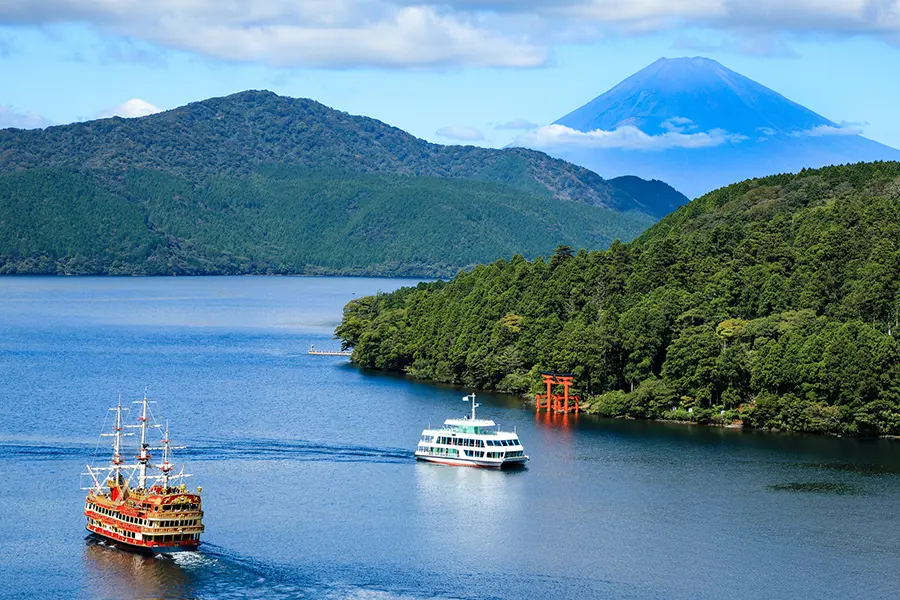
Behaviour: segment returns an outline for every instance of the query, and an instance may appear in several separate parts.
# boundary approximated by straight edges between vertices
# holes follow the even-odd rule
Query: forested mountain
[[[460,268],[525,249],[536,254],[552,250],[554,241],[605,248],[616,238],[631,238],[653,222],[641,213],[625,213],[521,191],[501,184],[466,180],[351,173],[269,165],[247,177],[212,177],[198,185],[173,175],[150,170],[129,170],[112,186],[106,182],[107,173],[60,168],[31,170],[0,176],[0,273],[56,274],[316,274],[446,276],[455,274]]]
[[[423,275],[454,274],[460,268],[518,252],[535,257],[560,243],[599,248],[617,238],[631,239],[654,221],[636,185],[617,187],[592,172],[533,150],[433,145],[373,119],[348,115],[310,100],[281,97],[269,92],[251,91],[195,103],[147,117],[132,119],[113,118],[36,130],[0,129],[0,273],[353,273]]]
[[[900,151],[861,136],[858,130],[849,129],[706,57],[659,59],[591,101],[557,120],[552,127],[567,134],[553,137],[538,135],[522,143],[591,169],[605,177],[633,175],[649,179],[661,179],[692,198],[725,185],[753,177],[863,161],[900,160]]]
[[[871,163],[826,168],[747,181],[709,193],[674,212],[630,244],[615,243],[606,251],[586,252],[559,248],[551,257],[530,262],[518,256],[476,268],[448,282],[434,282],[348,303],[336,334],[354,351],[353,360],[366,367],[403,371],[414,377],[520,392],[535,389],[540,369],[575,373],[590,410],[606,415],[725,422],[741,420],[744,426],[858,434],[900,434],[900,346],[896,337],[900,318],[900,163]]]
[[[608,180],[611,185],[635,198],[640,198],[650,215],[659,219],[667,215],[688,202],[688,198],[665,182],[655,179],[647,180],[631,175],[627,175]]]

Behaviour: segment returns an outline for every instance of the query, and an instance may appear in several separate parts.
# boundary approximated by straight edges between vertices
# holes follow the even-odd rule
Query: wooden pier
[[[311,345],[308,351],[308,355],[329,356],[346,356],[348,357],[352,355],[352,352],[348,351],[338,351],[320,350],[316,350],[314,345]]]

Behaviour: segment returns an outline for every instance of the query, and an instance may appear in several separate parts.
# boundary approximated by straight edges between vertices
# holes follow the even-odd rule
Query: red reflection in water
[[[580,414],[576,412],[570,413],[559,413],[551,411],[537,411],[535,414],[535,420],[536,424],[549,428],[564,430],[568,430],[572,426],[576,425]]]

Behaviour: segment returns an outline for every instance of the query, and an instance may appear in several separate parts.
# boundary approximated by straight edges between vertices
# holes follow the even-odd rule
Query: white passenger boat
[[[476,408],[480,405],[475,402],[475,394],[463,397],[463,401],[472,402],[471,415],[460,419],[447,419],[441,429],[424,429],[414,456],[420,460],[456,466],[470,466],[486,468],[506,468],[523,466],[528,459],[516,432],[503,432],[492,420],[476,419]]]

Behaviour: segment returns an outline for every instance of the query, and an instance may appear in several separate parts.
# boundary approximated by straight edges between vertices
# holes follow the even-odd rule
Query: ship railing
[[[145,535],[160,535],[180,533],[201,533],[205,530],[205,526],[201,524],[201,525],[188,526],[184,527],[175,527],[157,528],[145,527],[141,528],[141,533]]]
[[[442,425],[437,431],[446,431],[460,433],[464,433],[478,435],[499,435],[500,432],[496,430],[485,430],[470,432],[460,432],[459,426],[450,426]]]

